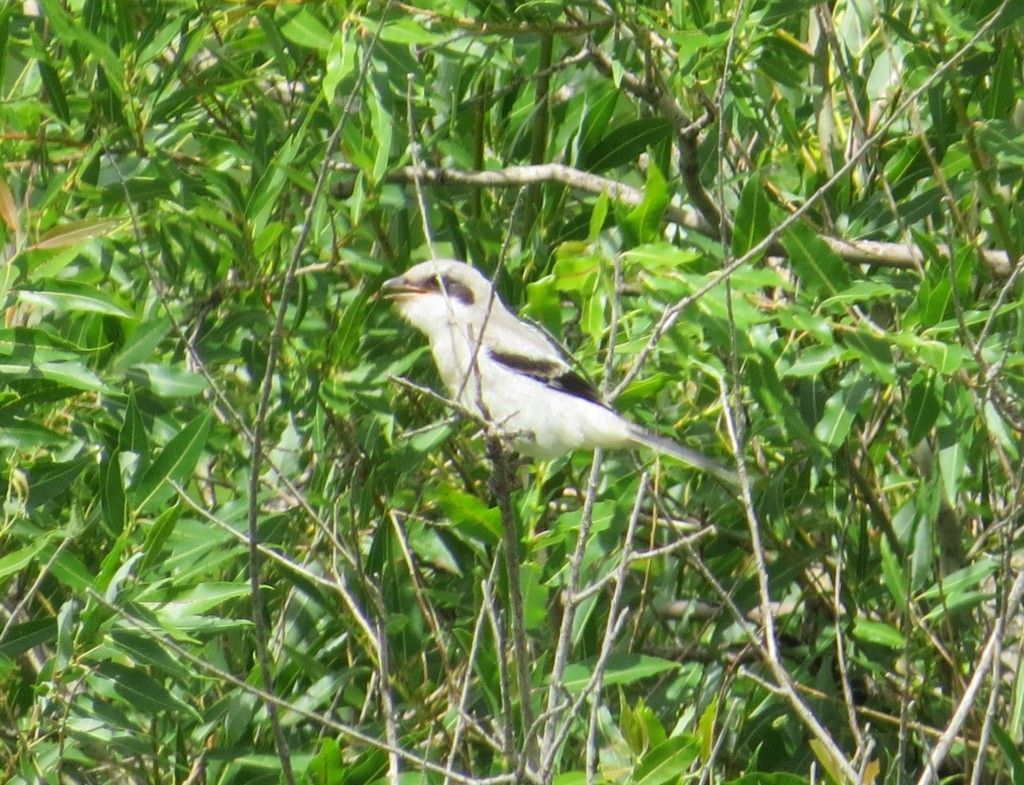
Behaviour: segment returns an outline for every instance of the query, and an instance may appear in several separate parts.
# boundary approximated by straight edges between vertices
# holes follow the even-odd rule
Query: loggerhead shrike
[[[451,397],[498,429],[516,451],[535,458],[550,459],[576,449],[649,447],[678,459],[735,486],[738,475],[709,458],[671,440],[647,432],[610,409],[593,386],[574,371],[540,330],[518,319],[503,305],[486,276],[462,261],[434,259],[413,266],[401,276],[387,280],[383,285],[384,295],[396,302],[400,316],[427,336],[437,369]]]

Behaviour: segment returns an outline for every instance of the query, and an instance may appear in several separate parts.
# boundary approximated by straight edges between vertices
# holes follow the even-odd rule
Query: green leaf
[[[905,571],[905,566],[902,562],[894,553],[887,537],[882,537],[879,544],[881,560],[882,574],[886,587],[898,608],[903,609],[906,605],[908,597],[908,580]]]
[[[972,430],[960,421],[940,426],[937,432],[937,448],[938,466],[942,481],[942,485],[947,501],[955,508],[960,489],[968,464],[967,458]]]
[[[126,666],[112,662],[105,662],[100,665],[94,675],[87,677],[87,681],[98,694],[110,699],[121,701],[134,710],[154,714],[171,711],[184,718],[189,718],[196,722],[201,721],[201,717],[193,707],[178,698],[168,690],[157,680],[145,673],[142,669]]]
[[[191,397],[205,392],[208,388],[207,382],[204,377],[185,368],[156,363],[140,363],[135,366],[131,375],[142,386],[150,389],[157,395],[164,398],[170,398]]]
[[[46,290],[22,290],[18,292],[18,299],[21,303],[46,309],[58,314],[73,312],[85,312],[132,319],[134,315],[128,307],[117,298],[98,288],[72,282],[51,282]]]
[[[581,166],[593,153],[594,148],[599,144],[605,133],[621,94],[621,90],[615,89],[605,91],[595,102],[589,104],[582,116],[579,137],[579,153],[578,158]],[[588,101],[592,94],[588,92]]]
[[[40,538],[33,544],[7,554],[0,558],[0,580],[11,575],[20,573],[25,570],[37,555],[48,543],[45,539]]]
[[[894,650],[902,650],[906,644],[904,636],[897,630],[884,622],[873,620],[858,616],[854,621],[852,635],[863,642],[881,645]]]
[[[107,386],[90,370],[79,361],[52,361],[50,362],[16,364],[12,363],[0,364],[0,379],[10,382],[14,381],[23,382],[30,379],[39,379],[49,381],[61,386],[73,389],[117,395],[117,391]],[[63,391],[54,390],[64,396]]]
[[[174,653],[160,642],[142,633],[130,630],[114,629],[110,631],[110,646],[116,651],[125,655],[135,662],[153,667],[173,677],[181,679],[189,679],[194,677],[195,673],[185,662],[180,661]]]
[[[61,224],[49,230],[34,244],[27,249],[34,250],[57,249],[75,247],[81,243],[95,238],[108,235],[125,222],[120,220],[90,219],[85,219]]]
[[[751,393],[766,409],[771,415],[774,422],[784,425],[791,438],[801,440],[808,448],[817,449],[818,443],[815,435],[800,415],[799,408],[786,388],[781,382],[773,365],[766,357],[757,362],[751,362],[747,369],[748,381]]]
[[[783,235],[782,242],[788,253],[790,263],[801,280],[803,292],[812,296],[834,297],[851,285],[849,274],[845,264],[817,234],[814,230],[798,221],[790,226]]]
[[[44,462],[35,464],[30,471],[30,488],[29,503],[34,506],[40,506],[45,504],[67,489],[85,468],[96,463],[95,457],[88,455],[73,461],[57,463]]]
[[[598,197],[594,205],[589,222],[588,242],[592,243],[596,242],[599,238],[605,224],[609,210],[610,204],[610,200],[606,193],[602,192]]]
[[[627,123],[609,132],[582,157],[581,165],[586,171],[599,172],[635,162],[638,157],[650,147],[671,138],[673,131],[670,122],[658,116]]]
[[[636,785],[661,785],[674,780],[686,772],[697,758],[700,752],[700,744],[697,738],[683,733],[669,739],[643,756],[639,764],[633,771],[630,782]]]
[[[69,14],[57,0],[39,0],[45,18],[66,46],[75,43],[81,44],[103,67],[105,79],[108,84],[123,91],[124,81],[124,71],[120,60],[108,44],[85,27],[80,20]]]
[[[734,257],[741,257],[767,237],[771,230],[770,202],[758,173],[754,173],[748,180],[742,191],[735,213],[731,249]]]
[[[476,549],[490,547],[500,542],[502,535],[500,511],[487,505],[474,496],[450,488],[439,488],[434,491],[436,501],[444,515],[444,519],[455,537]]]
[[[154,567],[162,556],[163,546],[174,531],[181,514],[182,508],[180,504],[176,504],[159,515],[148,531],[143,549],[144,555],[138,566],[138,574],[142,575]]]
[[[620,720],[620,728],[623,736],[635,756],[639,756],[667,741],[668,736],[656,713],[649,708],[641,697],[633,709],[628,705],[623,705]]]
[[[904,408],[908,431],[907,440],[908,445],[915,445],[929,433],[937,421],[941,408],[941,397],[937,379],[934,374],[919,370],[915,375],[911,383]]]
[[[322,86],[323,95],[329,104],[334,102],[338,86],[355,68],[355,47],[347,45],[345,37],[339,33],[334,33],[331,40],[331,44],[325,59],[325,71]]]
[[[726,781],[723,785],[808,785],[808,778],[786,772],[758,772],[756,773],[748,774],[732,780]]]
[[[133,498],[137,509],[144,508],[164,482],[172,480],[182,484],[193,470],[205,446],[212,419],[212,412],[204,412],[194,419],[170,440],[146,471],[133,490]]]
[[[860,362],[862,367],[880,381],[886,384],[895,384],[897,379],[895,364],[890,345],[884,340],[873,334],[866,328],[860,328],[855,331],[843,333],[843,340],[853,357]]]
[[[989,578],[996,573],[1000,565],[994,560],[990,558],[982,558],[977,561],[952,573],[939,582],[933,584],[919,594],[920,599],[932,602],[943,601],[954,599],[957,595],[967,593],[987,582]]]
[[[280,22],[280,32],[286,39],[298,45],[312,48],[322,52],[329,52],[332,42],[332,33],[311,10],[312,6],[304,5],[289,6],[284,5],[277,7],[276,21]]]
[[[121,349],[110,362],[110,371],[115,372],[122,372],[135,365],[140,364],[152,357],[157,348],[170,332],[171,324],[168,318],[150,317],[139,323]]]
[[[698,725],[698,729],[701,746],[701,760],[707,762],[711,760],[714,748],[715,732],[719,714],[719,697],[717,694],[701,713]]]
[[[992,733],[998,747],[1008,765],[1011,785],[1024,785],[1024,762],[1019,747],[1003,729],[998,722],[992,722],[991,727]]]
[[[647,655],[613,654],[608,658],[603,676],[603,682],[606,687],[621,684],[631,684],[679,667],[678,663]],[[576,694],[588,685],[593,672],[593,668],[596,663],[596,657],[572,664],[566,668],[564,686],[571,693]]]
[[[779,375],[783,378],[796,377],[794,378],[816,377],[827,369],[836,366],[842,358],[842,353],[839,347],[833,345],[821,347],[815,346],[800,350],[792,360],[792,364]]]
[[[845,381],[840,390],[827,400],[821,420],[814,426],[814,433],[818,441],[830,452],[836,451],[844,442],[859,412],[860,406],[874,388],[873,382],[854,371]]]
[[[629,227],[629,232],[635,240],[631,245],[650,242],[658,238],[665,211],[670,203],[667,182],[655,164],[651,162],[648,168],[646,185],[641,203],[627,214],[624,222]]]
[[[10,660],[14,660],[24,653],[37,646],[52,644],[56,637],[57,631],[57,623],[51,619],[36,619],[25,623],[12,625],[0,643],[0,657],[5,657]]]
[[[310,761],[304,773],[310,785],[342,785],[346,779],[347,771],[340,747],[337,741],[329,737],[320,740],[317,753]]]

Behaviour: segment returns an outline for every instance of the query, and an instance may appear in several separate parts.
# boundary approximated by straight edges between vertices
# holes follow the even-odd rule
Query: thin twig
[[[523,755],[516,765],[521,772],[526,765],[535,769],[539,758],[537,740],[534,734],[534,715],[532,701],[531,655],[525,628],[525,616],[520,571],[519,522],[512,503],[512,474],[510,456],[499,438],[492,437],[487,440],[488,456],[493,468],[493,489],[500,512],[502,522],[504,559],[507,573],[512,635],[512,653],[516,671],[523,738]]]
[[[515,775],[505,774],[482,778],[470,776],[449,769],[428,759],[416,755],[401,747],[384,742],[333,718],[307,709],[302,704],[293,704],[240,678],[197,656],[161,629],[128,613],[122,608],[108,601],[98,592],[91,588],[86,588],[88,596],[123,621],[126,626],[146,635],[168,651],[218,680],[236,687],[244,693],[339,734],[351,742],[381,750],[422,770],[446,777],[461,785],[506,785],[515,781]]]
[[[249,568],[255,649],[265,692],[273,693],[274,681],[266,645],[266,623],[260,574],[259,529],[260,513],[259,492],[265,424],[269,414],[278,360],[283,345],[286,319],[295,282],[295,275],[312,226],[315,210],[310,207],[298,233],[280,293],[280,302],[268,342],[265,373],[261,382],[259,402],[253,425],[250,458],[248,523],[249,527]],[[386,13],[381,19],[364,53],[356,82],[342,111],[341,116],[326,144],[324,155],[310,199],[310,205],[319,204],[331,170],[329,162],[337,148],[347,120],[354,110],[363,84],[370,72],[370,61],[386,19]],[[296,785],[292,767],[288,741],[280,724],[275,702],[266,702],[284,778],[289,785]],[[391,753],[389,769],[394,774],[398,759]],[[394,745],[397,740],[388,740]]]
[[[1003,611],[996,619],[995,625],[989,635],[973,674],[945,730],[930,754],[917,781],[917,785],[930,785],[939,778],[939,769],[957,738],[968,715],[974,708],[974,702],[992,667],[996,653],[1002,643],[1007,619],[1013,618],[1017,614],[1024,592],[1024,569],[1017,575]]]
[[[484,624],[488,617],[488,599],[486,586],[481,586],[482,598],[481,605],[476,615],[470,646],[464,665],[465,669],[457,706],[457,717],[451,740],[451,745],[446,765],[448,769],[454,770],[456,758],[460,748],[462,736],[467,723],[470,692],[474,669],[482,638]],[[485,583],[493,581],[497,571],[497,559],[492,564],[490,574]],[[450,785],[451,780],[446,776],[443,785]]]
[[[569,574],[567,583],[562,593],[563,612],[550,676],[546,705],[552,714],[543,731],[541,750],[542,760],[552,755],[552,747],[557,729],[557,714],[553,708],[559,701],[571,648],[576,609],[572,599],[579,591],[583,563],[593,519],[593,513],[603,460],[603,451],[599,449],[594,451],[575,549],[569,563]]]

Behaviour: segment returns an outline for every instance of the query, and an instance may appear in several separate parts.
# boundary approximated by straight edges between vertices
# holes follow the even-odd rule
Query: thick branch
[[[633,206],[640,204],[644,197],[643,191],[612,179],[579,170],[563,164],[550,163],[533,166],[513,166],[498,170],[472,172],[464,170],[406,166],[393,171],[386,177],[389,182],[411,182],[416,180],[435,185],[459,185],[482,188],[510,188],[546,182],[558,183],[586,193],[603,194],[620,203]],[[851,264],[867,264],[884,267],[914,269],[926,260],[919,248],[903,244],[868,240],[848,240],[821,234],[821,239],[842,259]],[[717,228],[710,225],[694,212],[671,204],[664,215],[665,222],[711,237],[717,237]],[[1015,266],[1005,251],[978,249],[982,262],[992,275],[1002,277],[1010,275]],[[786,251],[778,242],[768,248],[771,255],[786,256]],[[950,248],[944,244],[936,247],[940,253],[949,256]],[[355,171],[355,166],[339,164],[340,169]]]

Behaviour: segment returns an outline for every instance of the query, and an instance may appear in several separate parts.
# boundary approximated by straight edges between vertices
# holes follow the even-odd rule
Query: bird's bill
[[[404,278],[400,276],[386,280],[381,287],[381,293],[387,299],[405,299],[417,295],[423,294],[427,291],[421,287],[414,285]]]

